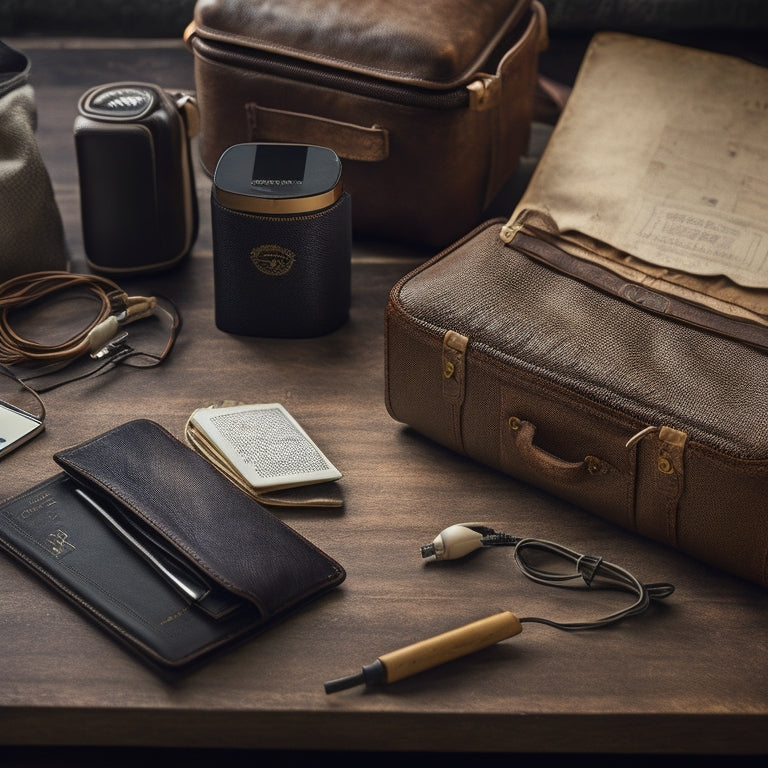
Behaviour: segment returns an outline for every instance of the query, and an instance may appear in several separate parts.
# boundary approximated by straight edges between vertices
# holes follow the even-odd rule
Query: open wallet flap
[[[346,576],[342,566],[233,485],[202,458],[153,421],[139,419],[127,423],[82,444],[57,453],[53,458],[65,470],[0,506],[0,545],[112,632],[150,660],[168,667],[178,667],[266,625],[269,621],[340,584]]]
[[[768,113],[761,104],[768,85],[768,70],[737,58],[630,35],[605,32],[593,36],[572,91],[528,187],[516,207],[502,237],[508,241],[519,231],[550,243],[561,251],[551,266],[566,268],[564,253],[583,263],[564,269],[584,279],[603,275],[582,265],[591,263],[620,277],[627,287],[623,298],[672,315],[689,322],[754,343],[740,335],[740,328],[764,347],[768,336],[768,235],[765,215],[768,208]],[[545,248],[529,255],[545,261]],[[528,253],[523,237],[513,244]]]

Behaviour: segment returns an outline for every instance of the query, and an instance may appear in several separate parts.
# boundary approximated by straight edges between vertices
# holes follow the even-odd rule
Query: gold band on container
[[[281,198],[264,198],[230,192],[216,186],[215,192],[217,200],[226,207],[231,209],[250,213],[280,215],[306,213],[321,210],[328,207],[334,203],[341,197],[343,190],[342,182],[340,181],[335,187],[322,193],[303,197]]]

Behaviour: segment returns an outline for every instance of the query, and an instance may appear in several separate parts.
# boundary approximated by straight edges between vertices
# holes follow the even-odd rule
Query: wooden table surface
[[[102,745],[320,750],[547,753],[673,753],[757,755],[768,751],[768,592],[621,529],[539,491],[439,447],[392,420],[384,406],[384,307],[392,284],[430,254],[399,245],[356,243],[353,261],[353,301],[350,323],[329,336],[307,341],[231,337],[214,328],[209,197],[211,180],[197,172],[202,227],[190,260],[172,272],[122,281],[126,289],[167,294],[179,304],[184,323],[175,351],[165,366],[149,371],[120,371],[44,394],[48,415],[45,433],[5,459],[0,468],[0,497],[12,496],[57,471],[51,454],[140,415],[152,418],[180,437],[191,410],[214,401],[282,402],[342,472],[343,510],[279,510],[276,514],[339,561],[348,572],[344,585],[264,633],[179,680],[168,681],[147,668],[9,558],[0,556],[0,745]],[[453,563],[424,564],[419,549],[448,525],[469,520],[485,522],[507,533],[550,539],[623,565],[645,581],[670,580],[677,588],[667,603],[609,629],[573,634],[530,623],[517,638],[384,688],[356,688],[326,695],[323,682],[355,672],[384,653],[503,610],[560,619],[595,617],[624,605],[624,596],[550,589],[527,580],[515,568],[509,549],[493,549]],[[73,271],[85,271],[72,128],[78,96],[92,84],[139,79],[172,88],[194,88],[191,56],[179,41],[113,41],[31,38],[7,41],[30,55],[39,115],[38,140],[52,178],[73,256]]]

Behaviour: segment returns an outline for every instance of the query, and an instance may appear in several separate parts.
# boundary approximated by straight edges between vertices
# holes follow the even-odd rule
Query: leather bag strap
[[[384,161],[389,155],[389,134],[387,130],[378,126],[365,127],[311,115],[262,107],[256,103],[250,103],[245,105],[250,141],[277,141],[293,143],[308,143],[331,148],[343,159],[371,162]]]

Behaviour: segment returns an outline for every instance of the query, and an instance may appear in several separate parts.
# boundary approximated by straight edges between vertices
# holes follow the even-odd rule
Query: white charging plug
[[[476,523],[454,524],[444,530],[429,544],[421,547],[422,558],[434,557],[435,560],[447,560],[461,558],[483,546],[484,531],[489,530],[484,526]],[[477,531],[476,527],[482,529]]]

